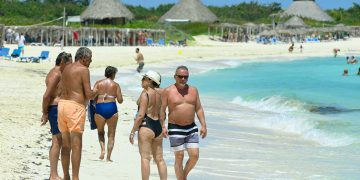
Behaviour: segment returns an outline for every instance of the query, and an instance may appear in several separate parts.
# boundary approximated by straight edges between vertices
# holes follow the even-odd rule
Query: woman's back
[[[118,84],[112,80],[107,78],[108,79],[104,79],[97,82],[96,86],[98,90],[99,95],[97,101],[98,102],[108,102],[115,101],[116,97],[117,97],[118,89]]]
[[[146,93],[147,93],[148,97],[148,104],[146,114],[151,118],[155,120],[158,120],[159,118],[161,106],[161,94],[162,90],[160,89],[155,89],[149,88]]]

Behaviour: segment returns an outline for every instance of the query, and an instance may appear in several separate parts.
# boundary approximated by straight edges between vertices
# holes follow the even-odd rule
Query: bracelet
[[[135,135],[135,133],[130,133],[130,135]]]

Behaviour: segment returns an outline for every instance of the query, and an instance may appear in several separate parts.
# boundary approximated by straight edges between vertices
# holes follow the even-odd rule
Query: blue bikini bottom
[[[118,112],[116,104],[116,102],[107,102],[103,103],[100,103],[96,104],[96,114],[98,114],[102,116],[105,120],[109,119],[115,114]]]

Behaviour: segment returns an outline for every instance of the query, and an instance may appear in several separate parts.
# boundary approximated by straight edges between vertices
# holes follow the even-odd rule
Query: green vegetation
[[[241,3],[237,5],[228,6],[220,7],[216,7],[210,6],[209,8],[219,17],[221,21],[227,22],[240,23],[248,22],[265,23],[271,23],[271,18],[268,16],[281,10],[281,4],[277,3],[265,4],[260,4],[257,2],[251,2],[249,3]]]
[[[45,0],[41,4],[40,0],[14,1],[16,0],[0,0],[0,24],[13,25],[31,25],[45,22],[53,20],[62,16],[64,6],[68,16],[73,16],[80,15],[86,8],[88,4],[88,0]],[[174,24],[170,25],[157,23],[158,19],[170,9],[175,4],[164,4],[154,8],[145,8],[141,6],[127,6],[134,15],[136,20],[129,22],[124,25],[116,25],[90,24],[94,27],[108,27],[131,28],[158,28],[165,29],[169,39],[179,40],[186,38],[191,39],[193,35],[207,34],[208,28],[208,23],[202,23]],[[271,14],[279,12],[282,6],[278,3],[262,4],[255,2],[249,3],[241,3],[236,5],[220,7],[209,6],[209,9],[213,11],[219,18],[221,22],[226,22],[240,24],[248,22],[263,23],[271,24]],[[326,11],[336,20],[331,25],[342,23],[346,25],[360,25],[360,5],[356,3],[348,9],[344,9],[340,8]],[[311,26],[322,26],[324,23],[317,22],[306,18],[304,21]],[[59,20],[47,25],[62,25],[62,20]],[[81,27],[80,23],[73,23],[68,26],[77,27]]]
[[[329,15],[331,16],[335,19],[336,23],[342,23],[346,25],[355,25],[360,26],[360,4],[356,3],[354,3],[353,6],[346,10],[342,8],[332,10],[328,10]]]

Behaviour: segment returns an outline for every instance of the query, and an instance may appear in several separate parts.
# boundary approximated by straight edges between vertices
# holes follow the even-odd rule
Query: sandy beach
[[[3,156],[0,160],[0,179],[45,179],[49,177],[49,166],[48,153],[51,143],[51,136],[48,124],[42,127],[40,125],[42,96],[45,90],[44,80],[47,72],[54,66],[56,57],[61,51],[71,52],[74,56],[78,47],[66,47],[62,50],[58,47],[25,46],[25,56],[38,56],[42,50],[50,50],[50,62],[36,63],[19,63],[0,59],[0,86],[1,90],[0,97],[0,152]],[[338,56],[360,55],[360,38],[341,41],[314,43],[303,43],[303,53],[300,53],[299,44],[295,44],[294,53],[288,53],[289,44],[264,45],[253,42],[247,43],[232,43],[216,42],[208,40],[207,36],[196,36],[196,45],[188,47],[139,47],[145,58],[145,66],[150,65],[155,67],[169,62],[179,62],[192,60],[201,61],[226,60],[249,60],[256,61],[260,59],[273,58],[279,58],[285,60],[291,60],[304,57],[315,56],[332,56],[332,49],[337,48],[341,49]],[[115,162],[110,163],[98,160],[100,149],[96,131],[91,131],[87,122],[83,138],[83,151],[80,172],[80,178],[85,179],[141,179],[140,168],[140,157],[137,144],[131,145],[128,141],[128,135],[131,129],[133,120],[133,113],[136,109],[135,98],[124,90],[124,103],[118,106],[120,115],[112,158]],[[136,66],[134,58],[135,52],[135,47],[89,47],[93,52],[93,62],[90,67],[92,81],[97,81],[96,77],[101,77],[106,66],[111,65],[117,67],[120,71],[135,71]],[[175,179],[173,164],[167,163],[169,179]],[[151,179],[159,179],[155,163],[152,163],[151,172]],[[164,147],[164,155],[170,160],[173,156],[168,147]],[[14,45],[4,45],[12,50],[17,47]],[[62,177],[61,165],[59,160],[59,172]]]

